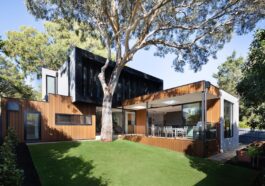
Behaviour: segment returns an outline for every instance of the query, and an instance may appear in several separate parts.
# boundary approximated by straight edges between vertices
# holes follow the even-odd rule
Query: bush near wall
[[[16,148],[18,144],[18,140],[13,130],[14,129],[9,129],[7,135],[4,139],[3,143],[0,147],[0,186],[18,186],[22,184],[23,175],[23,171],[17,168],[17,163]]]

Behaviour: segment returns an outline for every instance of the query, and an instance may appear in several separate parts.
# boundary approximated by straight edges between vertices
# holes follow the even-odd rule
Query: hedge
[[[18,140],[15,134],[13,129],[8,129],[8,133],[6,137],[4,139],[3,143],[0,147],[0,186],[19,186],[22,184],[23,176],[23,171],[17,168],[17,160],[16,149],[18,144]]]

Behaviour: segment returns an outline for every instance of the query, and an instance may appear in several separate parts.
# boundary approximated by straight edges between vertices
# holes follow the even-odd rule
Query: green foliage
[[[227,60],[222,64],[218,67],[218,72],[215,74],[213,74],[213,77],[217,79],[218,86],[222,89],[237,97],[239,97],[239,93],[237,91],[237,85],[241,80],[243,77],[243,73],[242,73],[245,62],[243,58],[241,57],[236,58],[236,52],[234,51],[231,56],[227,57]],[[240,99],[239,105],[240,109],[240,118],[241,124],[242,128],[249,128],[249,127],[242,125],[242,123],[243,123],[247,124],[250,119],[249,113],[250,113],[252,108],[250,107],[246,107],[243,101]]]
[[[254,145],[255,146],[250,146],[247,148],[247,152],[248,156],[253,157],[255,157],[261,154],[262,154],[262,149],[261,148]]]
[[[46,22],[44,25],[45,32],[41,32],[31,27],[22,26],[19,31],[11,31],[7,32],[7,38],[4,42],[3,50],[5,54],[9,57],[14,60],[21,70],[27,75],[34,72],[40,75],[41,71],[41,67],[45,67],[51,69],[56,70],[66,61],[68,54],[69,49],[73,46],[77,46],[81,48],[89,50],[97,54],[104,55],[104,48],[100,42],[100,41],[92,37],[86,36],[90,29],[84,25],[74,22],[71,24],[63,20],[56,20],[56,22]]]
[[[240,94],[247,104],[252,105],[258,105],[264,102],[265,100],[265,67],[265,30],[258,30],[254,36],[254,40],[251,45],[248,60],[244,68],[244,77],[237,87]]]
[[[14,132],[14,130],[10,129],[9,128],[7,136],[5,138],[3,143],[0,147],[0,185],[3,186],[17,186],[21,185],[23,177],[23,171],[17,168],[16,159],[16,149],[18,142],[17,138]]]
[[[236,58],[236,52],[234,51],[231,56],[227,57],[227,60],[222,64],[218,67],[218,72],[215,74],[213,74],[213,77],[218,80],[217,81],[219,87],[227,92],[228,92],[235,96],[239,96],[238,95],[236,88],[237,85],[240,80],[241,80],[242,76],[242,68],[244,64],[244,60],[243,57]]]
[[[264,9],[264,4],[263,0],[257,0],[254,2],[248,0],[234,1],[221,0],[217,1],[187,1],[165,0],[144,0],[140,1],[122,0],[89,0],[83,1],[79,0],[75,1],[69,0],[26,0],[26,5],[29,11],[37,18],[49,20],[55,20],[59,18],[63,18],[69,20],[75,20],[91,27],[98,33],[98,37],[103,41],[106,46],[115,49],[117,61],[124,60],[126,62],[130,61],[135,53],[139,50],[143,48],[147,49],[151,46],[155,46],[157,50],[154,55],[162,57],[168,54],[172,54],[176,57],[173,63],[176,70],[183,71],[184,65],[189,64],[191,68],[196,71],[200,69],[208,60],[209,56],[216,57],[216,52],[223,47],[226,42],[230,41],[232,35],[235,30],[239,34],[243,34],[253,29],[258,21],[264,17],[264,12],[258,10]]]
[[[249,128],[249,126],[248,126],[246,121],[244,120],[242,121],[240,121],[239,124],[239,128]]]
[[[243,76],[242,80],[238,84],[237,89],[245,105],[250,108],[248,113],[249,119],[248,124],[253,128],[257,127],[261,129],[265,127],[265,77],[265,29],[261,30],[257,30],[255,34],[253,42],[251,44],[250,50],[247,62],[243,70]]]
[[[34,98],[35,96],[34,92],[30,86],[26,85],[25,80],[25,76],[21,72],[18,67],[18,66],[13,63],[5,57],[4,57],[0,55],[0,97],[5,97],[30,98]]]

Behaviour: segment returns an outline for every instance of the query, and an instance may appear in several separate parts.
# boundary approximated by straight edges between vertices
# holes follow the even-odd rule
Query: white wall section
[[[221,136],[220,143],[221,141],[220,148],[221,152],[232,150],[238,147],[239,143],[239,135],[238,131],[239,123],[239,99],[226,92],[222,90],[220,90],[221,98],[220,96],[221,101],[220,126],[220,138]],[[225,100],[231,102],[233,105],[233,115],[232,119],[233,123],[233,136],[230,138],[224,138],[224,102]]]

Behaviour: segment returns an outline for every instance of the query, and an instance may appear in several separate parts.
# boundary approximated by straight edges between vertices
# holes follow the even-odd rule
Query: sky
[[[174,69],[172,66],[172,62],[175,56],[166,56],[165,58],[161,58],[153,55],[154,53],[154,49],[146,50],[139,51],[134,57],[132,61],[128,65],[128,66],[159,78],[163,80],[165,89],[197,81],[204,80],[210,81],[212,84],[217,85],[217,81],[212,77],[213,73],[217,73],[218,69],[216,68],[220,65],[225,61],[227,57],[231,55],[233,51],[237,51],[237,56],[242,56],[245,58],[247,57],[249,46],[253,38],[254,30],[246,35],[240,36],[234,34],[231,41],[224,46],[224,48],[217,53],[217,59],[210,58],[208,63],[202,67],[201,71],[195,73],[186,66],[184,73],[174,71]],[[5,40],[5,32],[12,30],[18,30],[20,26],[31,26],[41,31],[43,30],[43,20],[36,20],[32,15],[28,13],[25,5],[23,0],[0,0],[0,36]],[[263,21],[258,24],[256,29],[259,28],[265,28],[265,21]]]

